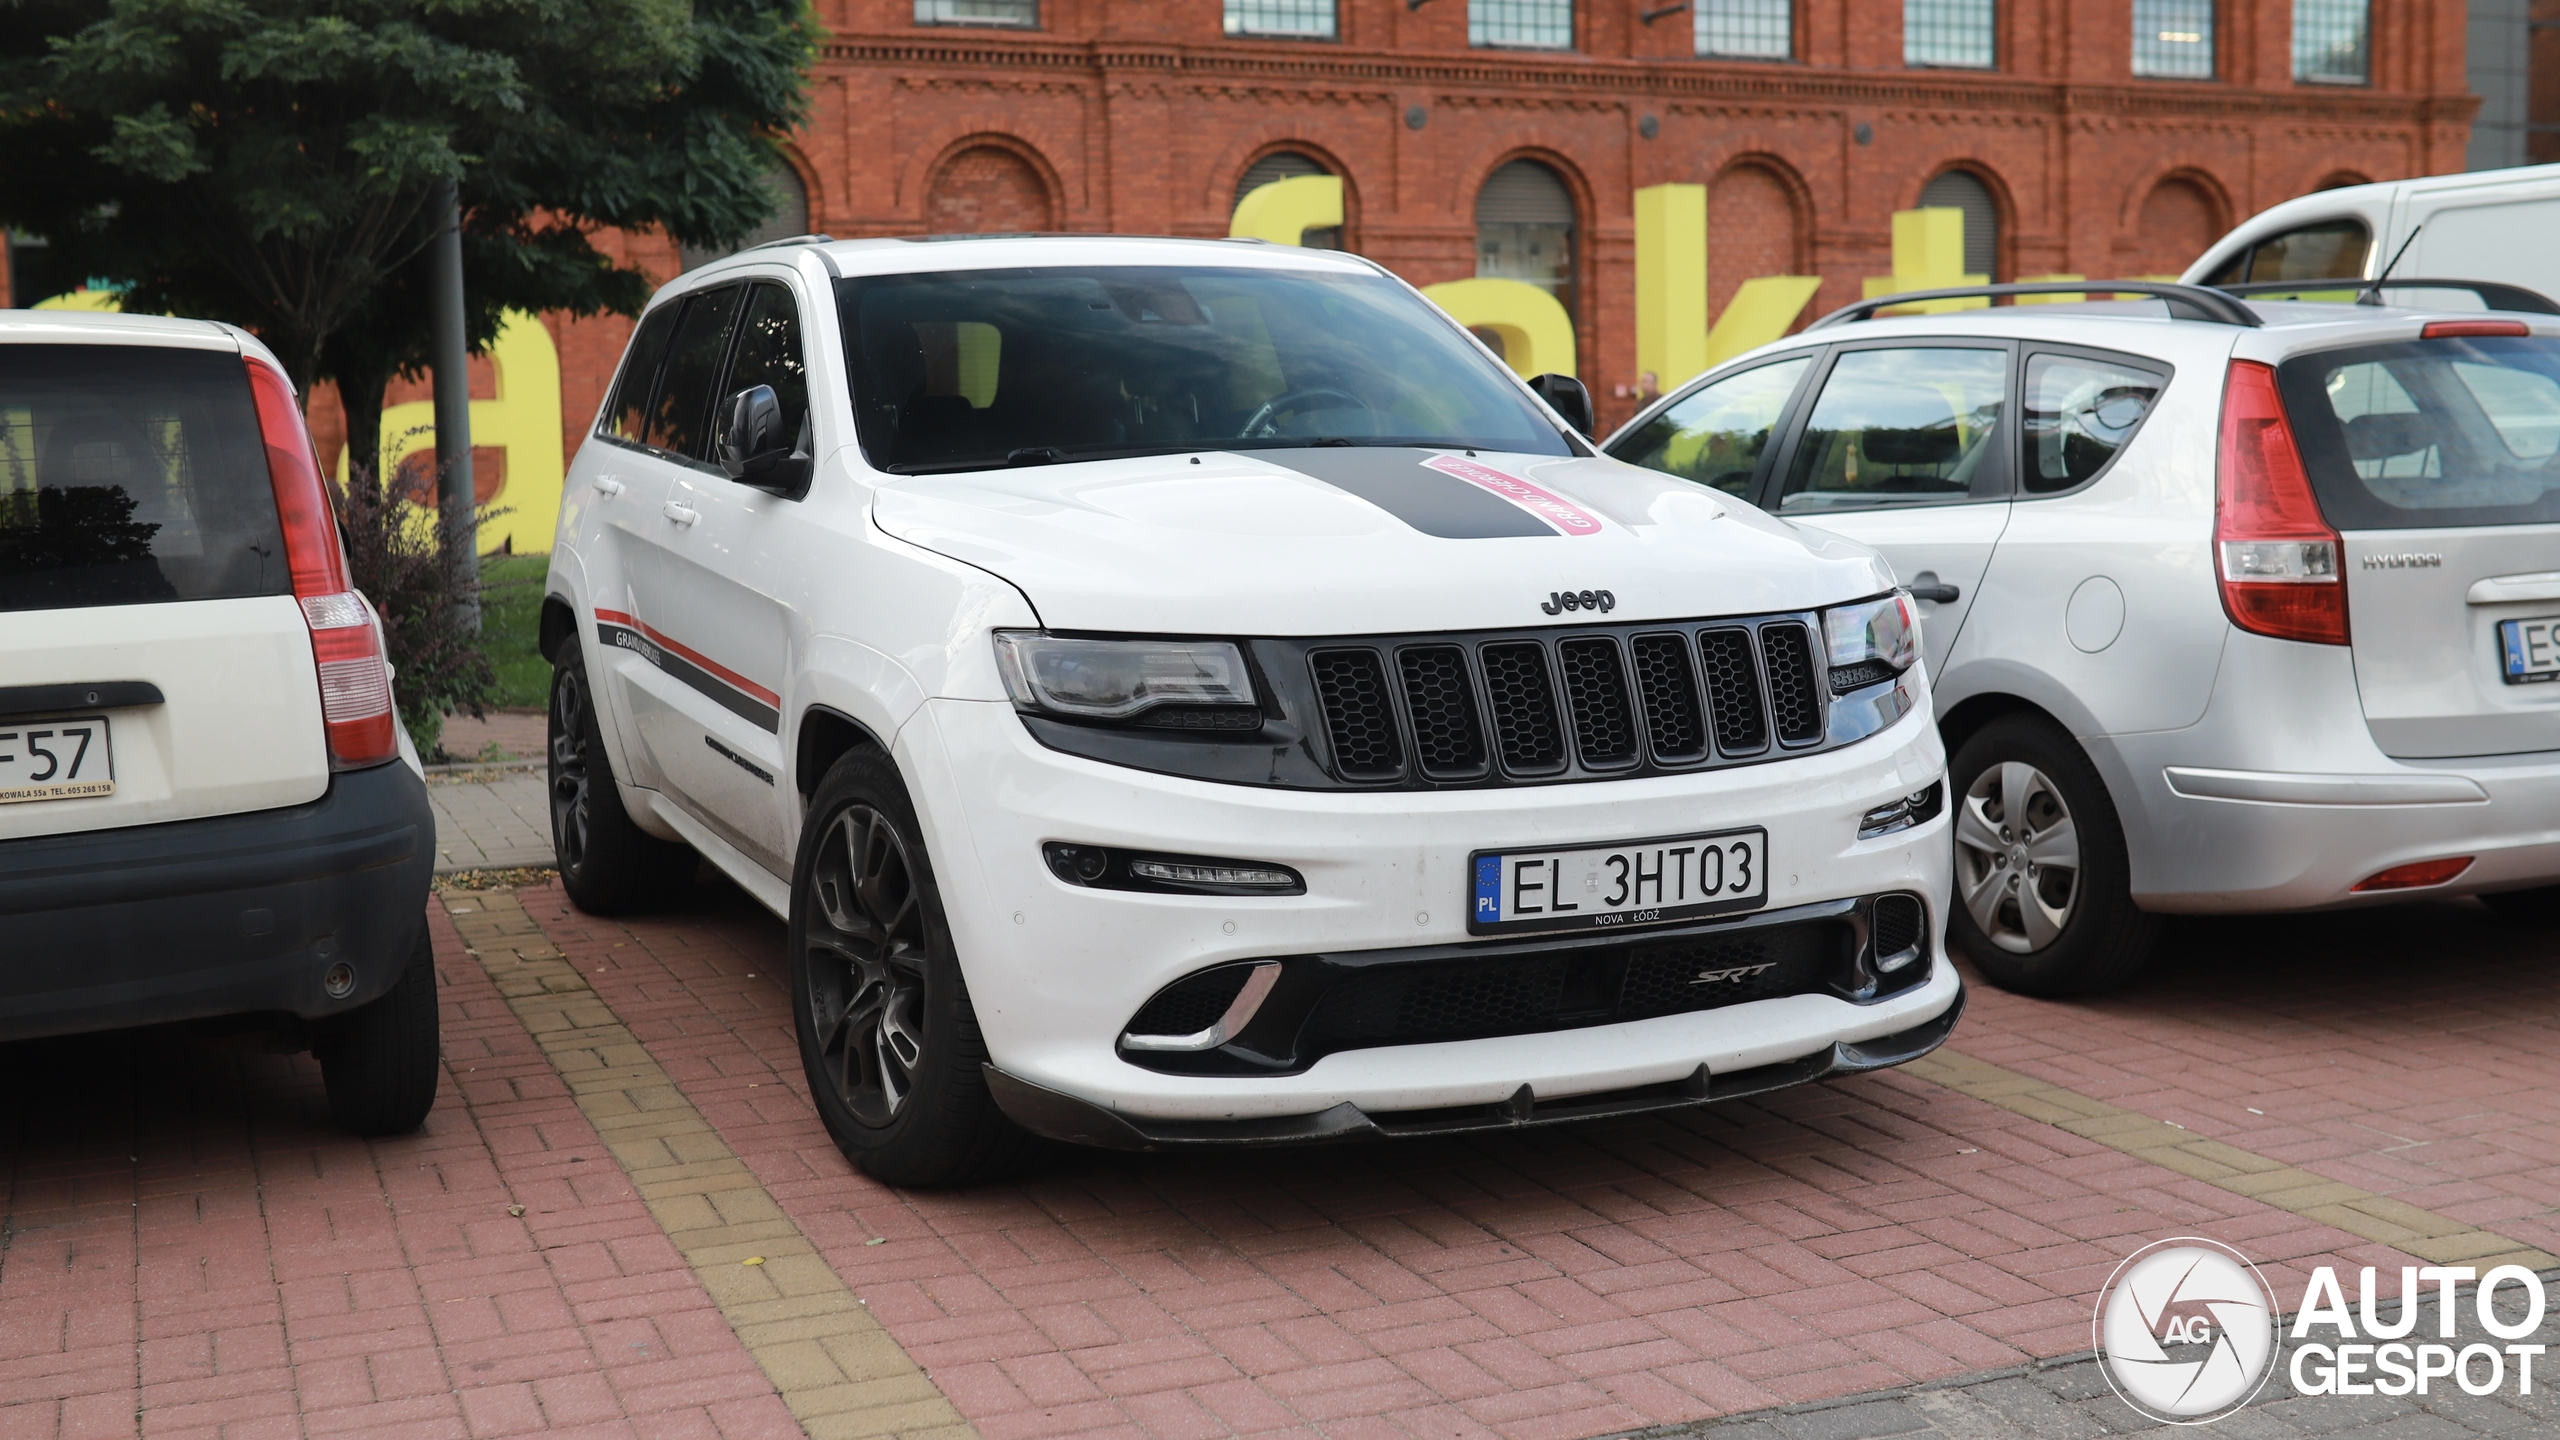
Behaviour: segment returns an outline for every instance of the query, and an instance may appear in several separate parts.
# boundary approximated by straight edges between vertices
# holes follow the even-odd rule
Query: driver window
[[[1622,441],[1608,447],[1614,457],[1748,499],[1755,474],[1775,428],[1812,360],[1808,355],[1757,367],[1720,379],[1681,398]]]
[[[1994,457],[2008,369],[2006,350],[1943,348],[1856,350],[1841,355],[1826,380],[1792,458],[1779,508],[1785,514],[1808,514],[1997,498],[2003,489]]]
[[[807,380],[800,341],[796,306],[787,287],[762,282],[751,288],[735,339],[730,375],[718,392],[723,402],[714,422],[725,427],[727,417],[726,398],[757,385],[771,386],[777,398],[782,423],[780,433],[787,437],[801,437],[808,411]]]
[[[2366,225],[2354,219],[2338,219],[2301,227],[2262,240],[2233,258],[2212,280],[2212,284],[2278,281],[2363,278],[2372,240]]]

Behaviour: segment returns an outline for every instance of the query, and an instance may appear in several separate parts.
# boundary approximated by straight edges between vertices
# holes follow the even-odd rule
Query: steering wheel
[[[1277,412],[1294,407],[1295,402],[1322,396],[1336,397],[1359,409],[1374,411],[1374,407],[1360,397],[1341,389],[1327,386],[1318,386],[1289,391],[1273,398],[1259,407],[1237,432],[1237,438],[1268,438],[1277,432],[1268,428],[1268,423]]]

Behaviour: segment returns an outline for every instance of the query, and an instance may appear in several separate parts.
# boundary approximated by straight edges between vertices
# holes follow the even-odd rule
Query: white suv
[[[1596,457],[1539,396],[1588,409],[1569,379],[1528,388],[1412,289],[1358,257],[1249,243],[1103,238],[823,241],[765,246],[684,276],[656,297],[569,480],[546,599],[555,828],[564,883],[591,910],[645,904],[705,857],[787,921],[799,1042],[818,1107],[843,1150],[878,1176],[919,1184],[983,1175],[1024,1155],[1029,1134],[1127,1149],[1442,1133],[1694,1104],[1912,1059],[1945,1038],[1962,993],[1939,948],[1948,882],[1940,751],[1906,597],[1866,546],[1801,532],[1703,488]]]
[[[2099,283],[2156,297],[1861,319],[1899,297],[1853,307],[1704,376],[1633,419],[1607,446],[1616,457],[1703,482],[1811,529],[1858,538],[1888,555],[1928,616],[1926,651],[1956,799],[1956,940],[2000,984],[2038,994],[2075,993],[2117,983],[2139,964],[2161,913],[2290,911],[2472,892],[2513,913],[2560,911],[2560,683],[2560,573],[2560,317],[2240,299],[2194,286]],[[2067,290],[2051,283],[1943,293],[1973,296]]]
[[[333,1116],[361,1134],[414,1129],[433,1103],[439,1066],[436,988],[424,911],[433,862],[433,821],[415,754],[397,721],[377,616],[350,586],[341,542],[292,387],[272,353],[243,331],[203,321],[0,311],[0,896],[0,1040],[180,1021],[221,1030],[255,1030],[318,1055]]]

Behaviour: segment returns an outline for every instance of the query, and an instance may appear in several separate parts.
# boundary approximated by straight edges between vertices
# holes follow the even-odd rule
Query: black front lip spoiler
[[[983,1070],[997,1103],[1016,1124],[1046,1138],[1105,1149],[1141,1151],[1326,1143],[1508,1130],[1690,1107],[1751,1096],[1818,1081],[1900,1065],[1930,1053],[1946,1041],[1961,1017],[1967,997],[1962,984],[1944,1012],[1907,1030],[1865,1041],[1839,1043],[1800,1059],[1714,1076],[1703,1063],[1685,1080],[1539,1102],[1526,1084],[1505,1101],[1487,1105],[1371,1114],[1346,1101],[1317,1113],[1225,1121],[1162,1120],[1131,1116],[1007,1074],[989,1063]]]

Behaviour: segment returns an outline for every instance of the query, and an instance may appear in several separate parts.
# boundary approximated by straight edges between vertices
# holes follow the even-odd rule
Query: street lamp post
[[[442,551],[461,598],[455,607],[466,628],[474,633],[480,628],[475,492],[471,447],[470,405],[458,190],[456,181],[443,181],[435,208],[438,230],[430,253],[433,395]]]

